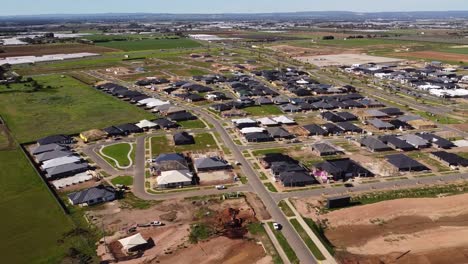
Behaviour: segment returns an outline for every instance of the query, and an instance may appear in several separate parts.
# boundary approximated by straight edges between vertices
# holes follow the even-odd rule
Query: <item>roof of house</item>
[[[439,151],[435,152],[432,152],[431,154],[444,161],[451,165],[459,166],[463,166],[464,167],[468,166],[468,159],[462,157],[454,153],[450,153],[445,151]]]
[[[240,131],[242,134],[257,133],[263,133],[265,130],[265,128],[257,127],[243,127],[245,128],[240,129]]]
[[[425,139],[413,134],[407,134],[403,135],[398,137],[398,138],[407,142],[415,147],[424,147],[429,145],[429,142]]]
[[[293,162],[297,163],[299,162],[295,160],[289,156],[285,155],[281,153],[267,153],[260,159],[264,162],[269,165],[270,167],[272,163],[282,161]]]
[[[155,123],[147,120],[142,120],[135,125],[139,127],[140,128],[152,128],[157,126],[159,125]]]
[[[316,124],[309,124],[311,125],[307,125],[303,126],[303,128],[310,132],[311,135],[327,135],[328,133],[328,131],[324,129],[320,126]]]
[[[363,131],[361,128],[350,122],[347,121],[343,122],[339,122],[334,124],[346,132],[355,132],[359,133]]]
[[[327,160],[321,163],[315,165],[316,168],[327,171],[328,173],[333,174],[352,173],[353,175],[354,176],[362,173],[371,174],[368,170],[364,168],[359,164],[352,160],[348,158],[341,158],[343,159],[339,159]]]
[[[36,158],[38,162],[42,162],[58,158],[63,157],[74,155],[72,154],[74,153],[68,150],[53,150],[55,151],[46,152],[36,155]]]
[[[123,124],[115,126],[117,128],[123,131],[130,133],[137,133],[142,131],[142,129],[134,124],[128,123],[124,124]]]
[[[114,126],[109,126],[111,127],[104,128],[103,131],[107,133],[107,134],[112,136],[113,135],[122,135],[126,133],[122,130]]]
[[[89,164],[85,162],[81,163],[71,163],[53,167],[46,169],[46,177],[49,178],[54,177],[54,176],[70,172],[81,171],[82,171],[86,170],[89,166]]]
[[[359,119],[353,114],[349,112],[339,112],[334,114],[336,114],[336,115],[340,117],[345,121],[351,121]]]
[[[257,119],[257,123],[258,122],[263,125],[266,126],[278,125],[278,123],[270,118],[266,117],[261,118]]]
[[[283,115],[275,117],[272,118],[272,119],[277,122],[283,124],[295,124],[296,122],[295,123],[294,119],[287,117]]]
[[[231,121],[235,124],[251,123],[252,123],[256,124],[258,122],[250,118],[242,118],[240,119],[234,119]]]
[[[307,172],[305,171],[287,171],[279,174],[278,179],[286,186],[291,186],[308,184],[312,184],[317,183],[316,179]]]
[[[397,120],[399,120],[406,123],[406,122],[415,120],[419,120],[423,119],[419,116],[415,115],[402,115],[397,118]]]
[[[385,117],[389,116],[387,114],[379,110],[373,109],[369,109],[364,111],[365,115],[371,117],[376,117],[378,118]]]
[[[160,118],[153,121],[153,122],[160,126],[160,127],[164,128],[168,128],[177,127],[178,125],[178,124],[165,118]]]
[[[191,174],[189,170],[172,170],[168,171],[165,171],[161,172],[161,175],[157,177],[157,181],[158,185],[174,184],[178,183],[191,181],[193,176],[192,173]]]
[[[68,149],[66,147],[59,145],[55,143],[50,144],[42,145],[41,145],[35,148],[34,149],[32,152],[33,155],[37,155],[43,153],[53,151],[64,150]]]
[[[448,140],[439,136],[435,135],[431,133],[417,133],[418,136],[426,140],[439,147],[444,148],[450,148],[455,147],[455,144]]]
[[[184,132],[177,133],[173,135],[173,139],[176,145],[185,144],[194,144],[195,140],[194,140],[193,136],[184,131]]]
[[[341,117],[332,112],[328,111],[320,113],[322,114],[319,115],[324,119],[331,122],[341,122],[346,121]]]
[[[398,108],[391,107],[382,109],[378,110],[390,116],[402,115],[404,113]]]
[[[385,156],[386,160],[391,164],[400,170],[410,170],[417,171],[428,170],[428,168],[419,162],[403,154],[392,154],[394,155],[389,155]]]
[[[203,158],[199,158],[194,160],[194,165],[198,170],[203,169],[224,169],[229,167],[229,165],[227,161],[219,157],[205,157]]]
[[[290,103],[286,104],[284,104],[279,106],[280,109],[285,112],[297,112],[301,110],[301,108],[297,106]]]
[[[68,141],[71,141],[72,139],[71,137],[64,135],[51,135],[53,136],[48,136],[37,140],[37,143],[40,145],[44,145],[56,143],[60,143]]]
[[[159,155],[154,159],[154,162],[159,163],[167,161],[185,161],[185,157],[178,153],[163,153]]]
[[[42,169],[46,169],[50,168],[67,164],[80,162],[81,158],[77,156],[64,156],[48,160],[43,162],[43,164],[41,167]]]
[[[142,236],[140,233],[138,233],[131,236],[118,240],[124,250],[128,250],[133,248],[137,246],[144,245],[148,243]]]
[[[325,123],[327,124],[323,124],[322,127],[323,128],[331,134],[340,134],[345,131],[344,130],[338,126],[332,123]]]
[[[268,127],[267,129],[268,135],[269,133],[272,137],[287,138],[293,136],[290,133],[283,128],[281,127]]]
[[[370,150],[375,151],[384,151],[392,149],[380,140],[374,137],[370,136],[365,136],[367,137],[364,137],[359,140],[360,144],[364,145],[365,146]]]
[[[112,186],[108,186],[101,185],[93,187],[87,189],[76,192],[75,192],[68,194],[68,198],[74,203],[72,204],[78,204],[87,203],[92,200],[94,200],[94,201],[99,198],[103,198],[109,195],[111,195],[115,194],[115,190]]]
[[[375,127],[379,129],[394,129],[395,127],[391,124],[387,122],[383,121],[379,119],[371,119],[373,120],[368,120],[368,123]]]
[[[249,133],[244,135],[245,138],[249,141],[272,141],[274,140],[269,134],[261,132],[255,132],[253,133]]]
[[[320,153],[337,153],[339,150],[334,146],[327,142],[320,142],[312,145],[312,149]]]
[[[178,113],[173,113],[169,114],[166,116],[169,120],[174,121],[182,121],[196,119],[196,116],[195,116],[189,112],[176,112]]]
[[[401,139],[397,138],[399,137],[395,135],[384,135],[379,137],[379,139],[383,142],[389,144],[391,144],[394,148],[404,150],[409,150],[414,149],[414,146]]]

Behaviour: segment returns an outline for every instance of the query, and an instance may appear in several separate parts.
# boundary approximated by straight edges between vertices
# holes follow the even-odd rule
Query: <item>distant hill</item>
[[[313,11],[309,12],[266,13],[231,13],[209,14],[178,14],[156,13],[114,13],[92,14],[57,14],[35,15],[9,16],[0,16],[0,21],[84,21],[127,21],[131,20],[136,21],[163,21],[220,20],[248,20],[252,21],[261,20],[309,20],[336,21],[345,20],[347,21],[372,19],[395,20],[437,19],[446,19],[450,18],[457,19],[468,19],[468,11],[429,11],[407,12],[359,12],[337,11]]]

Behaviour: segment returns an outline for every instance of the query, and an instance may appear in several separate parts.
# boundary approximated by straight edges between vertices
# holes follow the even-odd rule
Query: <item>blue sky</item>
[[[458,10],[468,10],[468,0],[350,0],[327,0],[325,1],[313,0],[203,0],[3,0],[0,9],[0,15],[56,14],[98,13],[139,12],[164,13],[236,13],[243,12],[247,13],[264,12],[284,12],[307,11],[360,11],[364,12],[381,11],[435,11]]]

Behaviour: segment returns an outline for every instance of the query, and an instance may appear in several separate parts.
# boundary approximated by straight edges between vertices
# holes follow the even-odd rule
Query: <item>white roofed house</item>
[[[185,186],[192,185],[192,180],[193,176],[191,172],[188,170],[172,170],[168,171],[162,171],[160,176],[157,177],[157,186],[160,188],[168,188],[181,187]]]
[[[77,156],[64,156],[66,157],[62,157],[45,161],[41,167],[41,169],[45,170],[50,168],[59,166],[72,163],[79,163],[81,160],[81,158]]]
[[[159,125],[155,123],[147,120],[141,120],[140,122],[136,123],[136,127],[137,126],[140,128],[145,129],[149,129],[154,128],[158,126]]]
[[[296,124],[296,122],[294,120],[283,115],[281,116],[271,118],[276,122],[281,124],[290,125]]]
[[[246,128],[243,128],[239,131],[243,134],[256,133],[261,133],[265,131],[265,128],[257,127],[244,127]]]
[[[257,119],[257,120],[261,125],[266,126],[274,126],[278,125],[278,122],[275,121],[270,118],[266,117],[262,118]]]

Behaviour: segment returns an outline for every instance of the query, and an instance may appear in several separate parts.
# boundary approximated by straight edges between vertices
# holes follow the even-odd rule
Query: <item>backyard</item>
[[[11,89],[1,84],[0,89],[0,111],[8,126],[18,141],[23,142],[34,141],[42,137],[59,133],[68,134],[75,134],[92,128],[104,128],[111,125],[137,121],[143,119],[150,119],[154,117],[152,114],[93,89],[70,77],[57,75],[34,76],[37,82],[43,85],[43,88],[37,91],[33,91],[23,83],[11,85]]]

